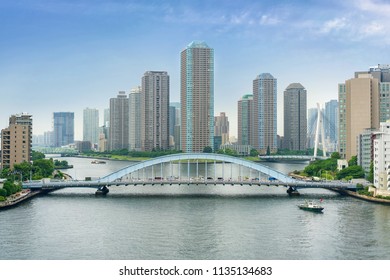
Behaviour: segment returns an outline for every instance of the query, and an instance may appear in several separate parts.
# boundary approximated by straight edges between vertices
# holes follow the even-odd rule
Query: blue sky
[[[144,71],[159,70],[168,71],[171,81],[171,101],[179,101],[180,67],[180,52],[193,40],[203,40],[215,51],[215,116],[223,111],[227,112],[231,126],[231,135],[237,135],[237,101],[245,94],[252,92],[252,82],[258,74],[268,72],[278,79],[278,133],[283,134],[283,92],[290,83],[299,82],[308,90],[308,107],[315,107],[317,102],[323,103],[332,99],[337,99],[337,84],[353,77],[355,71],[364,70],[379,63],[390,63],[390,36],[387,28],[390,24],[390,2],[382,0],[274,1],[247,0],[233,1],[151,1],[98,0],[1,0],[0,5],[0,128],[7,127],[9,115],[26,111],[33,115],[35,135],[51,129],[53,111],[75,111],[76,139],[82,139],[82,110],[87,107],[102,109],[109,107],[109,99],[122,90],[129,91],[140,84]]]

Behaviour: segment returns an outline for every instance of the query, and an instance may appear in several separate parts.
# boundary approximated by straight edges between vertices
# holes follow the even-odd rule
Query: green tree
[[[7,196],[9,196],[16,193],[17,192],[21,190],[21,186],[19,185],[14,184],[12,181],[8,180],[4,182],[3,189],[6,190],[7,194]]]
[[[338,172],[336,176],[337,179],[348,179],[348,177],[351,178],[364,178],[365,174],[365,173],[362,167],[357,165],[352,165],[354,166],[350,166]]]
[[[338,152],[334,152],[331,154],[331,158],[334,159],[340,159],[341,157],[339,153]]]
[[[204,148],[203,151],[205,153],[212,153],[213,151],[211,147],[208,146]]]
[[[10,169],[8,168],[4,168],[1,170],[0,177],[1,178],[8,178],[10,174]]]
[[[269,145],[267,148],[266,155],[269,156],[271,154]]]
[[[20,176],[21,175],[20,179],[24,180],[25,179],[29,178],[30,174],[31,171],[32,173],[32,164],[28,162],[23,162],[19,164],[15,164],[13,168],[13,173],[18,174],[16,178],[19,179],[18,176],[18,175]]]
[[[49,160],[41,159],[33,162],[33,165],[34,175],[43,178],[50,177],[52,174],[54,170],[54,164],[52,160]]]
[[[44,159],[45,158],[45,154],[44,154],[40,152],[34,151],[33,149],[32,154],[32,161],[40,159]]]
[[[7,195],[7,190],[6,190],[2,188],[0,188],[0,196],[6,197]]]
[[[358,165],[357,156],[352,156],[350,160],[348,161],[348,165],[350,166],[354,166]]]
[[[250,150],[250,156],[253,157],[257,157],[259,154],[257,150],[253,148]]]

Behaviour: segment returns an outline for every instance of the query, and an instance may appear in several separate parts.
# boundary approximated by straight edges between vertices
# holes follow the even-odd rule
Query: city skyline
[[[371,66],[390,61],[390,54],[385,51],[390,43],[385,34],[390,19],[386,16],[390,10],[390,5],[382,1],[365,0],[322,3],[318,1],[300,2],[280,1],[276,4],[271,1],[246,1],[234,2],[226,1],[224,5],[207,1],[166,1],[162,3],[139,3],[135,1],[93,1],[87,0],[75,2],[63,0],[52,1],[42,0],[34,2],[23,0],[17,2],[8,0],[0,2],[0,14],[2,18],[0,56],[2,63],[0,67],[0,89],[2,96],[0,107],[0,127],[6,127],[9,116],[26,111],[34,117],[34,134],[41,134],[52,129],[51,114],[57,111],[75,111],[75,139],[82,139],[82,121],[83,109],[87,107],[98,108],[101,113],[109,106],[109,99],[115,96],[118,91],[129,91],[140,84],[139,79],[145,71],[167,71],[171,78],[171,102],[180,101],[180,53],[190,41],[199,40],[207,42],[215,51],[215,113],[225,112],[230,119],[231,135],[237,135],[237,102],[242,96],[251,92],[252,80],[261,73],[270,72],[278,79],[278,134],[283,134],[283,89],[295,82],[304,84],[308,94],[308,108],[315,107],[316,102],[324,103],[337,97],[338,84],[352,77],[354,71],[365,70]],[[291,69],[285,65],[295,65]]]

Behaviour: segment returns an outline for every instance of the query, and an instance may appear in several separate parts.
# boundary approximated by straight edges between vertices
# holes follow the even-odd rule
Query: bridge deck
[[[297,189],[317,188],[330,189],[340,189],[355,190],[356,186],[352,184],[348,183],[328,181],[319,182],[309,181],[298,181],[287,183],[278,181],[264,180],[246,180],[242,181],[236,180],[133,180],[129,181],[106,182],[96,181],[71,181],[49,182],[42,183],[42,182],[23,183],[23,188],[36,189],[50,189],[73,188],[95,188],[97,189],[104,186],[120,186],[153,185],[246,185],[269,186],[276,186],[293,187]]]

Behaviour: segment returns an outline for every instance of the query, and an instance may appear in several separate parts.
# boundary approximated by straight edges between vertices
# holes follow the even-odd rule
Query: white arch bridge
[[[262,164],[235,157],[220,154],[204,153],[183,153],[164,156],[144,161],[128,166],[117,171],[95,180],[89,181],[57,180],[43,180],[23,183],[23,188],[33,189],[52,190],[64,188],[80,188],[78,187],[103,189],[108,192],[107,187],[114,185],[127,185],[174,184],[178,185],[183,184],[206,184],[223,185],[227,184],[236,185],[268,185],[283,186],[294,189],[305,188],[322,188],[336,190],[355,190],[356,186],[352,184],[332,181],[320,182],[297,180],[267,166]],[[152,175],[147,176],[146,171],[148,168],[152,170]],[[233,165],[238,165],[238,171],[233,172]],[[174,174],[173,167],[174,163],[178,167]],[[249,174],[247,173],[244,169],[249,170]],[[205,166],[200,168],[201,163]],[[217,165],[220,165],[217,171]]]

